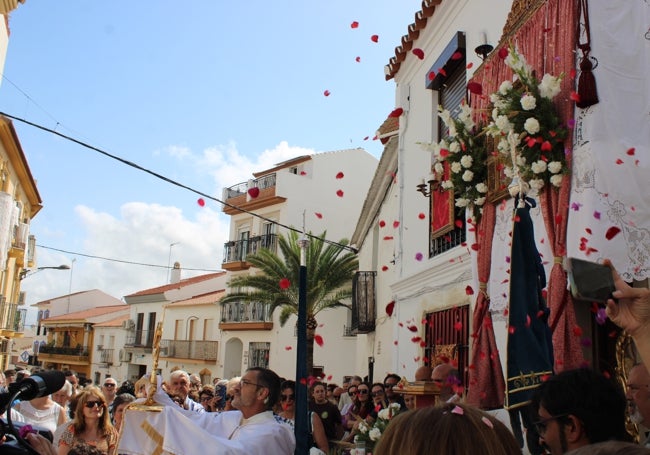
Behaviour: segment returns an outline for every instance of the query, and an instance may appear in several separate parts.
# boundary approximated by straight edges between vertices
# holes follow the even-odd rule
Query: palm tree
[[[261,302],[270,304],[270,314],[280,308],[279,322],[283,327],[291,315],[298,314],[299,293],[300,251],[298,232],[291,231],[287,237],[279,234],[278,241],[281,255],[264,248],[246,257],[246,261],[258,269],[259,273],[234,277],[228,284],[233,291],[221,299],[222,304],[234,302]],[[352,280],[358,268],[358,260],[355,254],[346,249],[348,239],[343,239],[336,244],[324,242],[325,232],[319,236],[311,238],[306,251],[307,283],[307,372],[311,373],[313,369],[313,352],[315,332],[318,325],[316,315],[326,309],[350,306],[341,301],[352,297]]]

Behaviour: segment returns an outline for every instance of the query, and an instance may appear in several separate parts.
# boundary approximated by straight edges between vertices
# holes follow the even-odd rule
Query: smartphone
[[[612,293],[616,290],[612,271],[609,266],[576,258],[566,258],[564,267],[567,272],[571,293],[574,299],[580,301],[594,302],[606,304],[607,300],[613,298]]]
[[[221,399],[217,402],[217,406],[220,410],[224,408],[226,403],[226,386],[227,385],[223,384],[221,385],[217,385],[215,388],[215,395],[219,395]]]

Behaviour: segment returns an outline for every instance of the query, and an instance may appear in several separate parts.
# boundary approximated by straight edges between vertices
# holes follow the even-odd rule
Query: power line
[[[50,250],[73,255],[95,259],[99,259],[107,261],[122,263],[132,265],[137,265],[151,267],[168,269],[170,267],[163,265],[151,264],[124,260],[93,255],[75,252],[37,244],[37,247]],[[215,272],[220,272],[224,270],[216,269],[192,268],[183,267],[183,271],[192,271]]]
[[[310,233],[304,232],[295,228],[278,222],[253,212],[223,201],[191,187],[171,179],[151,170],[123,158],[117,156],[84,142],[39,124],[34,123],[22,118],[0,111],[0,115],[2,115],[36,128],[50,133],[94,151],[115,160],[153,176],[159,179],[189,191],[240,212],[245,213],[258,218],[264,221],[304,235],[313,239],[318,239],[319,237]],[[351,246],[325,239],[321,239],[325,243],[340,247],[356,254],[359,251]]]

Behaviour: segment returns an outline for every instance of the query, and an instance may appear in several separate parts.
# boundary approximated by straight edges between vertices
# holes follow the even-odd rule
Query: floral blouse
[[[74,425],[70,424],[62,434],[59,442],[59,446],[64,445],[71,447],[73,447],[77,444],[82,443],[98,448],[106,454],[110,454],[114,453],[118,438],[118,433],[116,429],[112,428],[108,436],[97,441],[86,441],[77,437],[75,434]]]

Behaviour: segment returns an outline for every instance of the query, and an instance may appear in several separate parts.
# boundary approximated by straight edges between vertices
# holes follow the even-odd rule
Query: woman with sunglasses
[[[346,429],[350,431],[344,439],[346,441],[352,441],[357,431],[359,422],[366,420],[370,415],[373,410],[373,403],[370,397],[370,386],[364,382],[357,386],[356,394],[352,396],[353,404],[346,416]]]
[[[107,404],[104,396],[99,388],[93,386],[83,390],[78,398],[74,419],[60,437],[57,455],[68,455],[71,448],[80,443],[85,443],[98,448],[106,455],[114,455],[118,437],[117,431],[111,423]]]
[[[291,380],[287,380],[282,383],[281,388],[280,400],[281,410],[278,415],[284,422],[288,423],[293,427],[295,420],[295,382]],[[311,436],[313,445],[325,453],[329,453],[329,446],[322,422],[319,416],[315,412],[310,412],[311,420]]]

